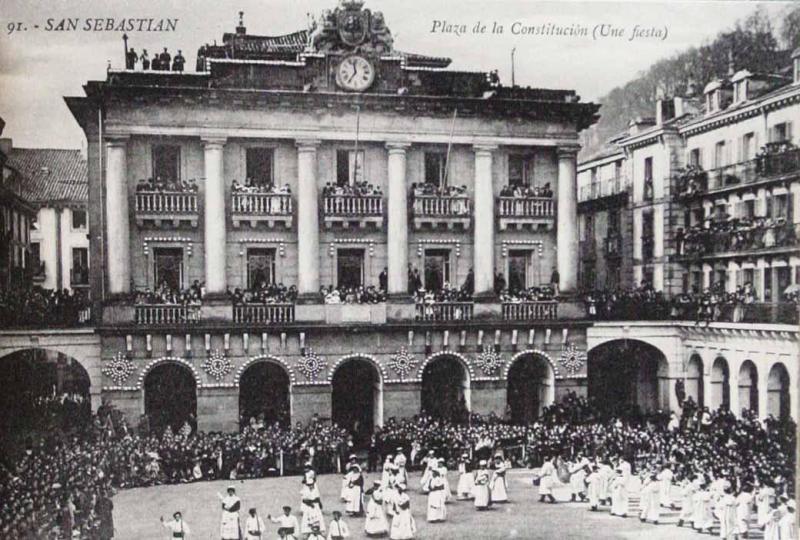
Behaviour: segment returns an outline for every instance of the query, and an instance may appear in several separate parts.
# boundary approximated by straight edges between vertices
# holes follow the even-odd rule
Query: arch
[[[0,452],[6,451],[5,444],[14,444],[18,436],[30,435],[32,431],[53,431],[90,425],[91,419],[93,386],[89,370],[77,359],[54,349],[30,347],[3,353],[0,374],[0,431]]]
[[[735,411],[738,413],[745,410],[750,411],[758,415],[759,408],[758,397],[758,374],[756,366],[752,360],[745,360],[740,366],[738,374],[738,398],[740,411]]]
[[[775,362],[771,367],[768,373],[767,384],[767,414],[780,419],[786,419],[791,416],[790,393],[790,385],[791,381],[789,373],[785,365],[781,362]]]
[[[685,388],[687,399],[691,398],[700,409],[705,405],[704,368],[702,357],[695,351],[690,357],[687,363],[685,377]]]
[[[195,384],[198,389],[203,387],[202,380],[197,370],[193,365],[183,358],[167,356],[151,360],[142,369],[137,379],[136,390],[143,390],[144,381],[148,374],[155,368],[165,363],[175,363],[189,370],[193,377]]]
[[[503,379],[507,380],[509,371],[512,365],[519,359],[527,355],[534,355],[539,356],[547,360],[554,375],[559,374],[559,368],[551,356],[544,351],[537,349],[526,349],[515,354],[508,363],[503,366],[502,377]]]
[[[728,362],[724,356],[717,356],[712,365],[710,382],[711,388],[709,399],[709,407],[712,411],[719,408],[730,409],[730,370]]]
[[[534,352],[525,351],[514,356],[504,372],[507,382],[507,406],[510,411],[512,423],[529,424],[541,415],[543,409],[554,402],[555,374],[551,360],[544,355]]]
[[[429,356],[420,367],[419,378],[422,385],[421,392],[421,409],[429,414],[459,420],[463,419],[471,408],[470,397],[471,381],[474,377],[469,364],[463,356],[454,352],[443,351]],[[460,372],[457,376],[453,376],[453,370],[456,366]]]
[[[331,385],[331,416],[334,423],[346,429],[353,435],[355,443],[360,446],[366,445],[375,429],[383,425],[383,394],[385,374],[379,362],[372,355],[358,354],[351,354],[338,359],[329,373],[329,381]]]
[[[253,361],[249,361],[236,372],[235,383],[239,390],[238,400],[240,429],[249,424],[251,417],[263,422],[263,425],[270,426],[277,422],[285,427],[290,426],[292,411],[292,381],[289,372],[282,362],[276,361],[270,356]]]
[[[657,410],[669,410],[670,390],[667,358],[660,349],[650,343],[636,339],[614,339],[595,347],[589,351],[587,363],[588,394],[594,405],[608,413],[645,412],[653,412]]]
[[[288,363],[279,357],[267,354],[264,354],[249,358],[236,371],[234,377],[234,384],[239,387],[241,378],[245,371],[252,366],[259,363],[264,362],[272,363],[281,367],[289,378],[291,387],[296,383],[296,377],[294,371]]]
[[[180,429],[185,422],[189,422],[192,429],[196,431],[197,405],[197,391],[200,387],[196,371],[186,362],[178,362],[163,358],[156,362],[148,364],[148,368],[142,377],[142,384],[144,412],[148,419],[150,428],[157,433],[162,432],[168,425],[174,430]]]

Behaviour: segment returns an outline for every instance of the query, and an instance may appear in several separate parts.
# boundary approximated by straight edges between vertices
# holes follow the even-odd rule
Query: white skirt
[[[473,497],[474,481],[474,476],[470,473],[463,473],[460,474],[457,486],[457,494],[459,498],[465,499]]]
[[[416,531],[416,525],[410,510],[406,509],[407,510],[401,510],[393,517],[391,526],[390,535],[391,540],[412,540]]]
[[[238,512],[231,512],[223,511],[220,526],[220,537],[224,540],[239,540],[239,527]]]
[[[370,498],[370,499],[367,505],[367,513],[365,523],[365,532],[369,535],[378,535],[388,533],[389,525],[382,506]]]
[[[434,521],[444,521],[446,518],[446,493],[442,490],[432,492],[428,495],[427,516],[427,521],[431,522]]]

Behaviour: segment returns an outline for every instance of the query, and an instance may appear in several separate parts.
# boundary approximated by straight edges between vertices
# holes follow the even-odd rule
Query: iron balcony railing
[[[527,217],[534,218],[550,218],[554,216],[553,207],[553,199],[540,197],[499,197],[499,217],[504,218],[523,218]]]
[[[594,181],[587,185],[582,186],[579,192],[579,202],[587,201],[615,195],[625,192],[628,188],[628,184],[627,177],[623,176],[619,176],[610,179]]]
[[[176,192],[152,192],[140,191],[136,193],[136,212],[144,214],[161,214],[165,215],[184,214],[193,214],[198,212],[198,198],[196,193]]]
[[[437,302],[435,303],[421,303],[416,305],[416,316],[418,320],[425,321],[464,321],[471,320],[473,316],[473,302]]]
[[[326,216],[356,217],[363,216],[383,216],[383,197],[380,195],[328,195],[323,198],[323,211]]]
[[[245,304],[233,306],[233,314],[234,322],[239,323],[253,323],[257,324],[266,323],[284,323],[293,322],[295,315],[294,304],[285,304]]]
[[[290,194],[268,193],[233,193],[231,201],[232,213],[243,215],[276,215],[283,216],[292,215],[293,209],[293,201]]]
[[[199,322],[200,318],[200,306],[168,305],[137,305],[135,308],[135,323],[138,325],[169,325],[192,324]]]
[[[557,319],[557,311],[558,305],[557,301],[527,301],[523,302],[502,303],[502,315],[504,320],[511,321],[528,321],[551,320]]]
[[[430,217],[465,217],[470,215],[471,211],[471,205],[468,197],[458,196],[422,195],[416,195],[413,199],[413,210],[415,215]]]

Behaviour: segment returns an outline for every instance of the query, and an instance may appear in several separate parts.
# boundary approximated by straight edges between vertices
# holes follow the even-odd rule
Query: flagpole
[[[449,168],[449,161],[451,152],[453,135],[454,135],[454,130],[457,113],[457,108],[455,108],[453,114],[451,125],[450,133],[449,137],[445,163],[444,180],[443,185],[447,187],[447,183]]]

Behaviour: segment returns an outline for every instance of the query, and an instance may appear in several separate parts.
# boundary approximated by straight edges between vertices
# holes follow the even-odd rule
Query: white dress
[[[245,540],[262,540],[267,534],[267,530],[264,522],[260,516],[248,516],[245,522]]]
[[[504,464],[500,464],[493,472],[492,480],[490,485],[491,489],[491,498],[492,502],[504,503],[508,501],[506,478],[505,479],[506,472],[506,468]]]
[[[445,486],[441,477],[432,477],[426,487],[428,492],[427,511],[427,522],[445,521],[446,517],[446,501]]]
[[[751,493],[747,492],[741,492],[736,499],[736,534],[742,536],[743,534],[748,532],[751,513],[751,508],[753,497]]]
[[[360,472],[354,471],[347,474],[348,484],[346,494],[346,504],[345,511],[351,514],[358,514],[362,512],[362,500],[363,478]]]
[[[301,491],[301,507],[302,511],[301,530],[301,534],[309,534],[312,530],[313,525],[318,525],[321,532],[325,532],[325,525],[321,509],[320,494],[315,483],[310,489],[306,484]]]
[[[757,516],[757,522],[759,527],[763,527],[770,518],[771,512],[771,504],[774,497],[774,489],[770,487],[762,487],[758,492],[756,496]]]
[[[596,509],[599,503],[599,485],[601,481],[601,477],[597,471],[592,471],[586,478],[586,482],[588,486],[587,493],[589,504],[591,508]]]
[[[659,504],[666,507],[671,506],[670,490],[674,474],[668,467],[659,472],[658,479],[660,483],[659,492]]]
[[[586,486],[584,482],[586,477],[584,467],[589,461],[583,458],[581,461],[575,463],[569,470],[570,474],[570,478],[569,482],[571,494],[577,496],[585,492]],[[541,495],[541,479],[540,482],[540,488],[539,492]]]
[[[220,525],[220,537],[224,540],[239,540],[240,536],[239,519],[239,511],[241,504],[240,499],[234,495],[228,495],[222,499],[222,513]]]
[[[408,540],[413,539],[416,531],[416,525],[410,510],[410,499],[406,493],[401,493],[396,497],[395,504],[395,514],[392,520],[390,535],[391,540]]]
[[[489,472],[483,468],[475,472],[474,485],[474,506],[477,508],[487,508],[490,502],[489,489]]]
[[[457,486],[457,497],[460,499],[467,499],[472,498],[474,486],[474,478],[472,472],[468,471],[466,462],[460,462],[458,466],[459,478]]]
[[[368,501],[366,510],[365,531],[367,535],[373,536],[382,535],[388,532],[389,525],[384,512],[382,494],[382,490],[374,490]]]
[[[736,500],[731,494],[725,494],[717,501],[716,508],[716,515],[719,520],[719,537],[725,539],[733,538],[734,533],[736,526]]]
[[[612,501],[611,510],[611,515],[622,516],[626,516],[628,511],[628,497],[626,483],[624,477],[620,475],[614,478],[611,485],[611,497]]]

